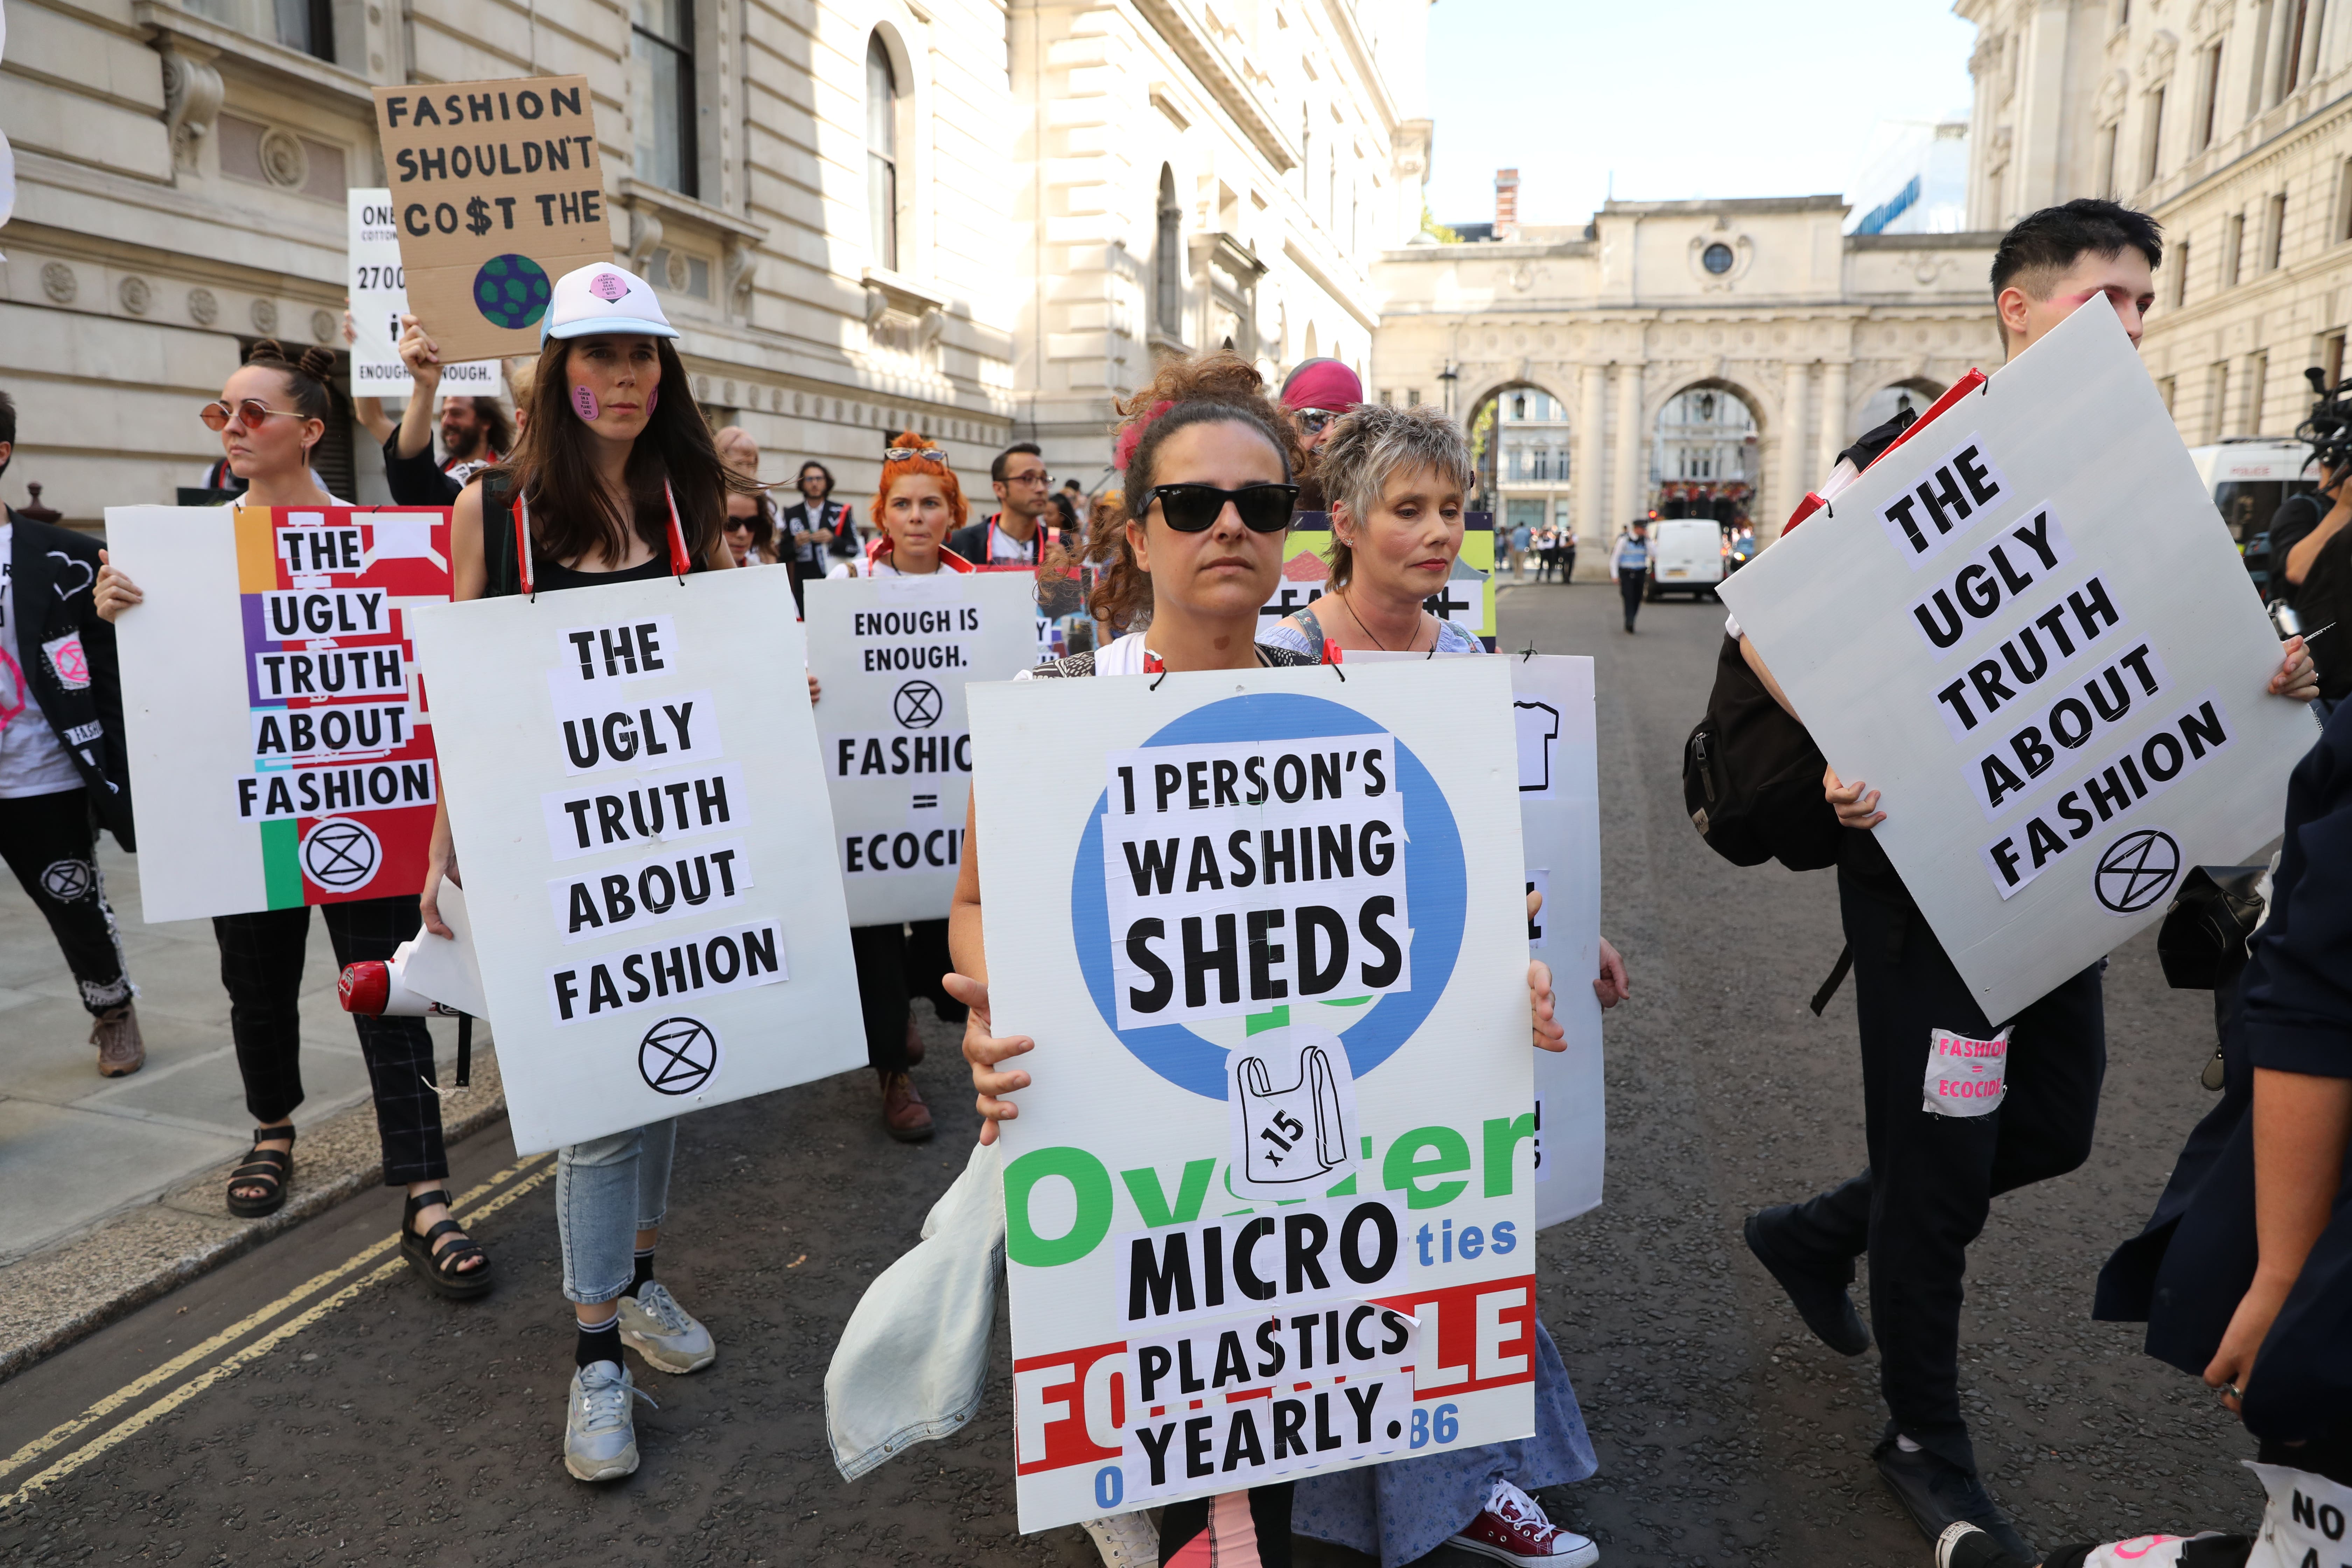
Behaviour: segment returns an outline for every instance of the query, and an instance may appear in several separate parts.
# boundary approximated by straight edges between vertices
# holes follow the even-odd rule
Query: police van
[[[1644,597],[1654,602],[1668,594],[1688,592],[1695,600],[1702,595],[1712,596],[1724,574],[1724,539],[1721,525],[1710,518],[1659,520],[1649,525],[1651,563]]]
[[[2267,535],[2272,516],[2289,497],[2316,490],[2318,470],[2310,461],[2312,449],[2305,442],[2278,437],[2233,437],[2216,445],[2190,448],[2190,455],[2258,589],[2268,598],[2269,568]]]

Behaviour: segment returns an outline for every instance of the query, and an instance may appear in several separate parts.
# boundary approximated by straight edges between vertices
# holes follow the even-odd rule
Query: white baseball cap
[[[541,320],[541,344],[551,338],[564,339],[601,332],[642,334],[677,339],[681,333],[668,322],[652,287],[635,274],[611,263],[594,263],[565,274],[555,282],[550,304]]]

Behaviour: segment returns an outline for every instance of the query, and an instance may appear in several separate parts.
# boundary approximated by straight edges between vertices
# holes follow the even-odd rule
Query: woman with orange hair
[[[967,1010],[941,988],[940,978],[952,965],[948,948],[948,921],[943,919],[850,928],[870,1062],[879,1080],[884,1124],[892,1139],[911,1142],[929,1140],[934,1131],[932,1116],[911,1079],[909,1068],[922,1059],[923,1048],[910,1013],[914,995],[929,996],[944,1023],[961,1025]],[[887,448],[872,513],[879,532],[869,552],[835,564],[829,577],[927,576],[941,571],[970,572],[973,566],[944,545],[950,531],[964,523],[969,507],[943,451],[911,432],[904,432]]]

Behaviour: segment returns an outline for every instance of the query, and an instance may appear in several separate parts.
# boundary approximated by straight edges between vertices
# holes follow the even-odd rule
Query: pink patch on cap
[[[587,287],[590,293],[610,303],[619,302],[627,294],[629,286],[625,279],[612,272],[600,272],[590,282]]]

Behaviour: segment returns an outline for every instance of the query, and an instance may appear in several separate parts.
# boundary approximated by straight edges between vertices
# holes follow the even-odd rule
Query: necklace
[[[1379,651],[1399,651],[1387,649],[1385,645],[1354,608],[1351,595],[1343,594],[1339,595],[1362,631],[1373,640]],[[1406,651],[1412,651],[1418,641],[1420,627],[1417,624],[1412,635],[1409,639]]]

